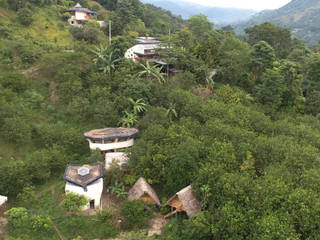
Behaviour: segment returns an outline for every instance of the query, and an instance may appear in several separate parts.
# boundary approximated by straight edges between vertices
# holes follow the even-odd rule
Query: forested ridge
[[[10,240],[73,239],[104,239],[117,236],[122,239],[204,240],[215,239],[305,240],[320,239],[320,191],[319,187],[320,169],[320,63],[319,48],[307,48],[305,43],[292,37],[289,30],[266,23],[246,29],[245,41],[230,31],[218,30],[204,15],[196,15],[185,21],[151,5],[144,5],[138,0],[119,0],[79,1],[81,5],[97,12],[97,19],[113,23],[113,38],[110,46],[108,38],[108,29],[101,29],[93,22],[87,22],[83,28],[68,27],[64,10],[74,6],[77,2],[66,0],[0,0],[0,194],[8,196],[10,211],[6,214],[8,225],[0,231],[0,237]],[[92,129],[117,126],[136,127],[141,131],[129,153],[128,176],[116,170],[105,173],[105,183],[110,186],[131,186],[141,175],[156,189],[163,204],[172,195],[190,184],[201,203],[202,211],[190,218],[182,214],[172,217],[160,236],[149,237],[142,231],[151,217],[140,203],[124,203],[120,214],[133,217],[124,221],[123,228],[118,229],[112,211],[100,213],[96,216],[81,216],[63,201],[64,185],[63,176],[66,165],[70,163],[77,164],[95,163],[101,161],[100,152],[91,152],[82,133]],[[158,69],[143,60],[137,63],[123,57],[126,50],[135,44],[135,36],[160,36],[164,45],[171,46],[161,53],[161,58],[181,71],[172,76],[160,74]],[[167,213],[168,209],[161,207],[159,212]],[[126,194],[118,190],[117,195]]]
[[[294,36],[305,41],[309,44],[317,44],[319,40],[319,29],[317,21],[319,14],[320,1],[316,0],[292,0],[281,8],[273,10],[266,10],[259,13],[255,15],[249,20],[239,24],[235,24],[235,28],[239,30],[243,30],[248,27],[251,27],[257,24],[260,24],[267,21],[273,23],[278,26],[290,29],[293,32]]]

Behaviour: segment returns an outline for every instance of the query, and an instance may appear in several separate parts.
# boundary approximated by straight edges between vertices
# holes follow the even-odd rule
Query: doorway
[[[90,202],[90,209],[94,209],[95,207],[95,202],[96,201],[92,200]]]

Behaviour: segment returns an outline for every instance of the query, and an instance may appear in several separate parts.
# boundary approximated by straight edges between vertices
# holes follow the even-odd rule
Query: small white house
[[[134,138],[139,132],[137,129],[133,128],[105,128],[103,129],[97,129],[89,131],[84,133],[84,137],[88,140],[90,149],[93,150],[99,149],[103,152],[112,151],[123,148],[127,148],[133,146],[134,142]]]
[[[72,9],[65,10],[64,12],[67,12],[72,14],[71,18],[68,19],[68,23],[72,26],[81,27],[83,22],[86,21],[88,21],[92,18],[90,17],[97,14],[97,13],[88,9],[84,8],[78,3],[77,3],[75,7]]]
[[[101,198],[103,190],[103,180],[102,165],[100,164],[81,165],[73,164],[68,164],[65,172],[64,179],[66,182],[65,193],[73,193],[84,196],[90,201],[87,205],[83,207],[83,210],[89,209],[101,209]]]
[[[120,167],[128,162],[128,157],[126,153],[122,152],[110,152],[105,154],[105,169],[109,170],[113,162],[116,162]]]

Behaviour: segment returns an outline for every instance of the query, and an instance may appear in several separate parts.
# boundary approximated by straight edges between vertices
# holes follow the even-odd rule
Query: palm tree
[[[144,69],[138,73],[138,77],[145,76],[149,79],[151,78],[155,78],[159,83],[165,83],[166,81],[162,73],[161,74],[162,66],[160,69],[159,67],[155,65],[151,66],[149,62],[147,60],[146,64],[140,64],[140,66]]]
[[[99,45],[101,46],[95,48],[95,50],[90,51],[95,54],[96,58],[94,60],[97,64],[97,62],[102,60],[103,59],[104,59],[108,52],[108,48],[109,49],[107,45],[106,46],[102,45]]]
[[[120,61],[120,59],[113,59],[113,54],[111,51],[111,53],[106,56],[106,57],[102,59],[102,63],[101,65],[103,66],[99,67],[99,70],[101,70],[105,73],[108,73],[109,77],[112,74],[116,67],[116,63]]]
[[[123,118],[121,118],[120,122],[118,123],[120,123],[122,127],[127,127],[129,128],[133,126],[137,121],[137,115],[133,113],[130,113],[126,111],[124,111],[125,115]]]
[[[133,113],[137,115],[139,113],[141,113],[145,111],[146,109],[147,104],[145,103],[143,98],[141,98],[135,101],[131,98],[129,98],[129,102],[133,105]]]
[[[108,73],[109,77],[112,74],[116,67],[116,63],[120,61],[120,59],[114,59],[113,56],[113,52],[111,52],[108,46],[106,46],[100,45],[100,47],[96,47],[94,51],[93,49],[92,51],[96,56],[95,60],[94,58],[95,64],[99,67],[97,68],[105,73]]]
[[[170,122],[172,122],[173,118],[177,118],[178,116],[178,115],[175,109],[175,104],[170,104],[169,108],[167,109],[166,114],[168,117]]]

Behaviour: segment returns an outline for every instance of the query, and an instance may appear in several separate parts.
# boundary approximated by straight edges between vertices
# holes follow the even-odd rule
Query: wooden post
[[[179,212],[181,210],[177,209],[172,212],[164,216],[165,219]]]
[[[109,21],[109,43],[111,47],[112,35],[112,28],[111,30],[112,26],[112,21]]]

